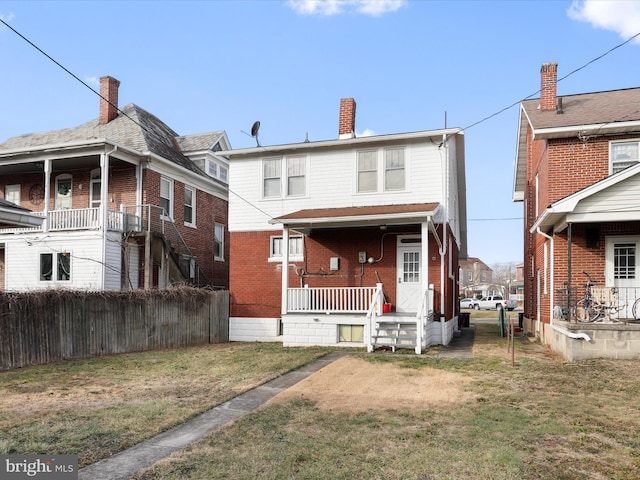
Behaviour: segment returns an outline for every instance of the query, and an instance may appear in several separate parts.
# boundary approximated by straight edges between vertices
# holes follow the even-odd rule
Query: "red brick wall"
[[[228,219],[228,202],[205,192],[200,190],[196,191],[195,228],[184,224],[184,205],[185,183],[174,180],[173,185],[174,190],[173,219],[183,239],[196,258],[205,275],[212,285],[228,288],[229,284],[229,235],[227,231]],[[157,172],[146,169],[143,172],[143,204],[160,205],[160,181],[161,175]],[[225,232],[225,253],[223,261],[215,261],[214,256],[214,227],[215,223],[223,224]]]
[[[525,317],[536,318],[538,290],[536,271],[541,273],[540,289],[544,287],[544,237],[536,233],[530,234],[529,230],[537,218],[549,205],[609,176],[609,141],[632,137],[626,136],[613,137],[609,136],[588,138],[585,142],[574,137],[564,139],[542,140],[532,141],[529,131],[527,150],[527,183],[525,188],[524,257]],[[572,228],[572,244],[571,255],[572,287],[583,285],[586,277],[581,272],[588,271],[596,281],[604,282],[605,255],[604,236],[618,234],[639,234],[637,224],[608,224],[596,225],[574,224]],[[567,230],[554,236],[554,289],[562,289],[567,279],[568,257]],[[546,294],[540,291],[542,321],[548,322],[552,313],[549,308],[550,291]],[[600,237],[597,248],[586,248],[586,230],[593,227],[598,228]],[[538,178],[537,200],[539,207],[536,212],[536,174]],[[547,278],[547,284],[551,289],[551,279]],[[559,292],[554,292],[556,300]],[[552,255],[549,249],[549,262]],[[552,270],[549,265],[548,272]]]
[[[318,230],[304,237],[305,262],[289,262],[296,266],[289,271],[289,287],[299,287],[306,285],[313,287],[361,286],[374,286],[378,281],[376,271],[384,287],[384,292],[390,302],[395,304],[396,292],[396,243],[398,234],[419,233],[418,228],[381,231],[377,228],[345,230]],[[230,273],[231,315],[239,317],[279,317],[281,300],[281,263],[268,262],[271,236],[281,236],[281,231],[266,232],[231,232],[231,266]],[[437,244],[430,235],[429,279],[434,284],[436,309],[441,310],[440,287],[440,258]],[[454,242],[454,281],[449,280],[445,311],[447,318],[453,317],[453,299],[456,295],[458,252]],[[357,253],[364,250],[368,257],[373,257],[377,263],[360,265]],[[330,257],[339,257],[339,271],[330,271]],[[448,275],[448,261],[444,274]]]

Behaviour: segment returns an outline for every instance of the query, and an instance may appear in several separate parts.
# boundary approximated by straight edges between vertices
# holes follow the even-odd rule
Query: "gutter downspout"
[[[554,324],[553,312],[554,296],[554,241],[553,237],[548,235],[541,231],[539,227],[537,229],[537,233],[551,241],[551,255],[550,259],[551,267],[551,278],[550,313],[551,311],[550,320],[550,325],[553,330],[564,335],[574,339],[582,339],[591,342],[591,338],[585,333],[573,333]],[[538,335],[540,332],[540,322],[538,319]]]
[[[440,268],[441,294],[441,308],[445,310],[440,313],[444,314],[446,320],[445,291],[446,284],[445,273],[445,259],[447,252],[447,224],[449,220],[449,191],[448,187],[449,181],[448,175],[449,171],[448,167],[449,161],[448,157],[447,138],[446,134],[443,134],[443,145],[445,150],[445,154],[442,158],[443,197],[444,203],[444,217],[442,223],[443,227],[442,240],[439,250],[441,263]],[[446,346],[448,342],[445,343],[446,331],[446,322],[441,320],[442,345]]]

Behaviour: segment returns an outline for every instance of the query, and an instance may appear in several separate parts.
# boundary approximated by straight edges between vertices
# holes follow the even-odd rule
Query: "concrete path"
[[[299,382],[334,361],[346,355],[351,355],[348,351],[333,352],[310,363],[240,395],[188,421],[137,445],[79,470],[78,480],[128,480],[140,470],[151,466],[155,463],[230,422],[243,416],[259,407],[283,391]],[[461,358],[470,359],[475,333],[475,325],[462,329],[460,335],[456,335],[449,344],[437,355],[441,358]]]

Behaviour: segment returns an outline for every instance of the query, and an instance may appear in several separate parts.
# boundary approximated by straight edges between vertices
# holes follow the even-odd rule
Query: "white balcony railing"
[[[376,287],[306,287],[302,288],[291,288],[287,289],[287,313],[366,313],[371,306],[372,301],[376,292]]]
[[[101,219],[101,209],[98,207],[94,208],[54,210],[49,212],[41,227],[26,227],[4,228],[0,229],[0,233],[20,233],[46,230],[50,231],[79,230],[96,229],[100,227]],[[107,226],[108,230],[125,231],[125,214],[120,211],[108,211],[107,218]]]

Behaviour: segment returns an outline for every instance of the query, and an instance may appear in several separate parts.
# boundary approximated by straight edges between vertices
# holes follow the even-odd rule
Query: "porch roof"
[[[269,220],[273,224],[281,224],[286,227],[294,228],[302,232],[316,228],[356,227],[363,226],[373,226],[392,225],[423,222],[435,215],[440,206],[437,202],[432,203],[389,205],[330,208],[304,209]]]
[[[558,232],[563,231],[569,223],[591,223],[640,221],[640,162],[591,185],[552,204],[540,215],[530,229],[530,233],[534,233],[539,229],[544,232],[551,230]]]

